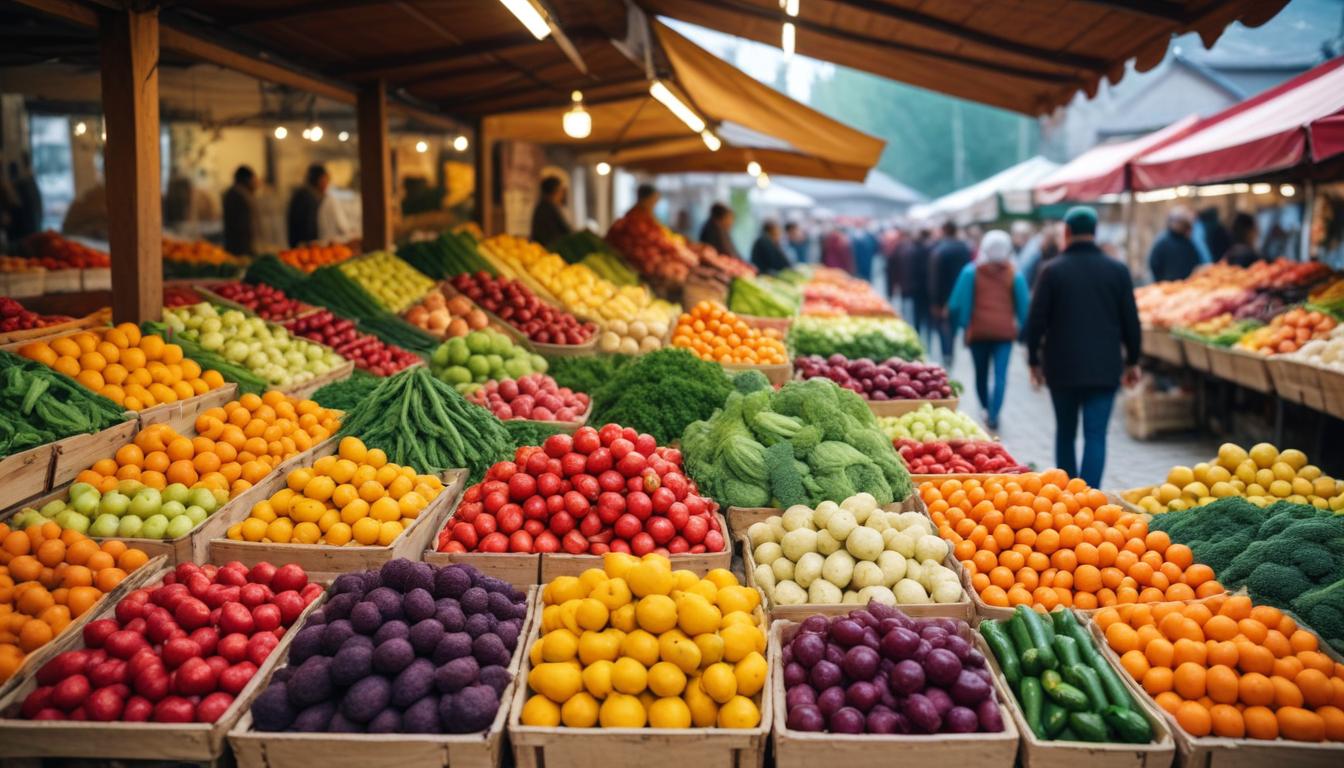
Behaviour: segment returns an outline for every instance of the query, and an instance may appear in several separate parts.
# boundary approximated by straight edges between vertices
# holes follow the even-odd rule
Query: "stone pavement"
[[[1119,396],[1109,425],[1106,463],[1102,489],[1117,491],[1160,482],[1173,465],[1192,465],[1216,456],[1219,440],[1210,435],[1192,433],[1160,436],[1148,441],[1135,440],[1125,431],[1122,400]],[[1030,385],[1024,349],[1020,345],[1015,347],[1008,377],[1008,386],[1000,419],[999,438],[1019,462],[1043,469],[1055,466],[1054,453],[1055,421],[1049,397],[1045,390],[1033,391]],[[951,373],[964,387],[960,408],[984,424],[984,414],[974,390],[974,371],[968,351],[959,343]],[[1078,455],[1081,460],[1081,424]],[[939,360],[936,352],[929,359]]]

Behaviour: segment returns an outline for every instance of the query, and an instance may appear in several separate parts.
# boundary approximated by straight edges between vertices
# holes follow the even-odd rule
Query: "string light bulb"
[[[605,176],[609,175],[612,169],[610,164],[604,161],[596,163],[595,170],[598,176]]]
[[[415,147],[416,152],[423,154],[428,151],[428,144],[425,140],[421,140],[416,142]]]
[[[320,141],[324,134],[324,130],[318,125],[313,125],[308,131],[308,137],[311,141],[316,142]]]
[[[350,137],[349,131],[340,131],[337,136],[338,142],[346,142]]]
[[[747,165],[747,173],[754,177],[760,176],[762,172],[762,168],[759,162],[752,160]]]
[[[581,91],[576,90],[571,93],[572,106],[564,115],[562,119],[562,126],[566,135],[575,139],[583,139],[591,135],[592,127],[591,115],[586,111],[582,103],[582,95]]]
[[[469,141],[465,135],[457,135],[452,142],[453,149],[459,152],[463,152],[467,150],[469,146]]]
[[[274,129],[273,136],[278,140],[284,140],[288,135],[288,129],[284,126],[278,126]]]

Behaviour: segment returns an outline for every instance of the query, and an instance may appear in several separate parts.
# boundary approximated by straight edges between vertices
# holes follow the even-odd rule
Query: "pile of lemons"
[[[560,576],[544,587],[540,636],[530,647],[531,670],[526,681],[532,693],[521,711],[521,723],[533,726],[632,728],[755,728],[761,721],[760,698],[767,681],[766,638],[758,611],[760,593],[739,583],[730,571],[715,568],[703,578],[688,570],[673,570],[667,557],[651,554],[641,558],[612,552],[604,556],[603,569],[591,568],[578,577]]]
[[[1164,483],[1132,494],[1128,499],[1144,511],[1153,514],[1184,510],[1204,505],[1225,497],[1243,497],[1252,503],[1264,506],[1283,500],[1338,512],[1344,509],[1344,483],[1325,475],[1319,467],[1308,463],[1308,457],[1298,449],[1280,450],[1270,443],[1255,444],[1249,451],[1235,444],[1225,443],[1219,449],[1217,457],[1211,462],[1197,464],[1193,467],[1177,466],[1171,469]]]

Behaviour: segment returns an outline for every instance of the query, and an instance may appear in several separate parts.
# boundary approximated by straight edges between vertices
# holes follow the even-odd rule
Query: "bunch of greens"
[[[0,352],[0,457],[8,456],[34,447],[77,434],[97,432],[124,421],[124,410],[113,402],[89,390],[67,377],[41,364],[4,352]]]
[[[1290,610],[1336,648],[1344,651],[1344,517],[1306,505],[1280,501],[1262,509],[1242,497],[1226,497],[1191,510],[1153,516],[1149,528],[1166,532],[1173,541],[1189,546],[1197,560],[1210,566],[1221,583],[1230,590],[1245,588],[1253,600]]]
[[[483,407],[468,402],[451,386],[436,379],[425,366],[414,366],[384,380],[358,405],[345,413],[340,434],[357,436],[369,447],[383,449],[391,462],[411,466],[419,472],[438,472],[451,468],[468,468],[471,483],[479,481],[491,465],[513,455],[513,442],[502,423]]]
[[[795,355],[817,355],[825,357],[838,353],[850,359],[867,358],[879,361],[895,357],[907,360],[917,360],[923,357],[923,349],[916,332],[909,324],[897,318],[866,316],[825,317],[803,316],[792,321],[787,338],[788,345]]]
[[[635,358],[623,355],[584,355],[582,356],[557,356],[547,357],[547,372],[557,383],[560,387],[567,387],[576,392],[592,393],[612,379],[615,372]]]
[[[909,474],[862,398],[824,378],[786,383],[778,392],[766,386],[752,389],[744,383],[710,419],[691,423],[683,434],[681,447],[688,472],[708,494],[724,505],[746,507],[810,505],[826,500],[839,502],[863,491],[872,494],[880,505],[907,498],[913,489]]]
[[[564,428],[542,422],[518,419],[510,419],[503,422],[505,429],[510,435],[515,448],[526,446],[540,446],[550,436],[564,432]]]
[[[613,423],[651,434],[659,444],[667,444],[679,438],[687,425],[694,421],[707,418],[721,405],[732,390],[732,383],[719,364],[701,360],[688,351],[680,349],[661,349],[634,359],[619,368],[597,387],[589,391],[592,401],[589,423],[595,426]]]
[[[351,411],[367,398],[382,382],[383,378],[356,368],[350,376],[342,380],[333,382],[320,388],[311,396],[322,407],[345,411]]]

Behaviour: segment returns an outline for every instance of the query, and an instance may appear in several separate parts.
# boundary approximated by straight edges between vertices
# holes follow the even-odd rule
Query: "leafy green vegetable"
[[[539,446],[550,436],[564,432],[560,427],[534,421],[517,419],[503,420],[504,426],[511,438],[515,449],[524,446]]]
[[[790,283],[765,276],[735,278],[729,286],[728,307],[732,312],[762,317],[791,317],[797,314],[801,303],[801,297],[797,288]]]
[[[923,349],[916,332],[909,324],[899,319],[886,317],[820,317],[802,316],[792,322],[787,338],[788,345],[795,355],[819,355],[824,357],[837,353],[851,359],[868,358],[879,361],[895,357],[907,360],[917,360],[923,358]]]
[[[122,422],[126,413],[122,408],[110,400],[87,389],[71,379],[39,363],[0,350],[0,457],[8,456],[34,447],[77,434],[97,432]]]
[[[612,423],[649,433],[662,445],[680,438],[688,423],[708,418],[733,390],[732,382],[718,364],[701,360],[688,351],[680,349],[661,349],[636,358],[619,368],[599,386],[589,392],[592,402],[589,423],[596,426]]]
[[[328,384],[315,391],[311,398],[324,407],[345,411],[350,411],[356,407],[376,389],[383,379],[370,373],[357,369],[348,378]]]
[[[547,372],[557,383],[561,387],[567,387],[576,392],[593,393],[601,386],[611,380],[617,371],[635,358],[623,355],[585,355],[581,356],[557,356],[547,357]]]

